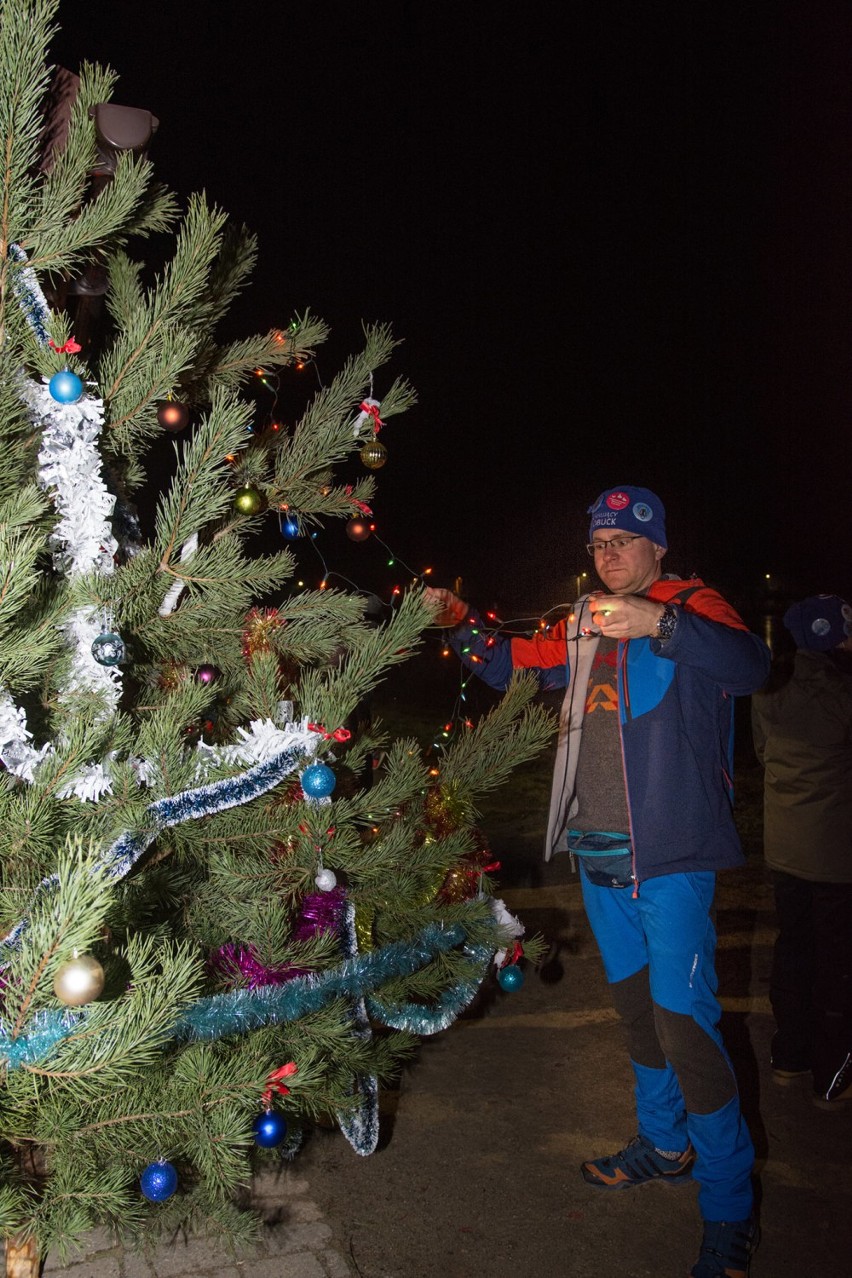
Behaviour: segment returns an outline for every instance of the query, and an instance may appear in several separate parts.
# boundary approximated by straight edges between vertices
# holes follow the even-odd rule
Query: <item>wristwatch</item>
[[[670,604],[665,604],[663,608],[663,612],[658,622],[655,637],[662,643],[668,641],[674,634],[678,618],[678,613],[675,607]]]

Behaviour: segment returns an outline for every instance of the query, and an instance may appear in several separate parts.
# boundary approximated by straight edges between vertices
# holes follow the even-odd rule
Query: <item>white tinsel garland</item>
[[[113,556],[119,545],[112,534],[111,517],[116,501],[103,480],[98,442],[103,424],[103,400],[86,395],[73,404],[59,404],[51,395],[48,385],[27,379],[23,385],[23,396],[30,408],[33,423],[43,436],[38,458],[39,464],[38,483],[50,495],[60,518],[51,536],[56,566],[71,576],[97,571],[108,576],[115,570]]]
[[[25,712],[15,705],[8,693],[0,687],[0,759],[9,772],[25,780],[32,782],[37,768],[47,754],[53,749],[49,744],[37,749],[31,745],[32,733],[27,729]]]
[[[114,573],[114,555],[118,547],[110,523],[115,501],[103,479],[98,441],[104,421],[102,400],[85,394],[77,403],[63,404],[54,399],[47,383],[23,378],[20,389],[35,428],[41,432],[38,483],[49,494],[59,517],[50,537],[56,569],[71,577],[96,572],[106,576]],[[61,700],[84,693],[98,693],[106,716],[115,711],[121,692],[121,675],[119,669],[97,663],[92,653],[92,644],[104,628],[104,620],[92,606],[77,609],[61,626],[72,657],[67,685],[59,691]],[[0,758],[12,774],[31,782],[41,761],[54,750],[50,743],[34,749],[23,709],[16,707],[7,693],[0,689]],[[107,770],[102,763],[91,763],[67,783],[62,797],[76,793],[81,800],[95,800],[112,789]]]

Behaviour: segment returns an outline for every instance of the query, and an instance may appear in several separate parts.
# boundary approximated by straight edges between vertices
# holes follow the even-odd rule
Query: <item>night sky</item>
[[[483,4],[330,3],[144,6],[90,1],[61,7],[53,60],[75,71],[83,58],[110,64],[120,75],[115,102],[149,108],[161,122],[150,153],[160,177],[182,195],[200,189],[259,237],[260,258],[251,288],[232,311],[234,335],[280,326],[307,307],[330,323],[333,335],[306,376],[325,383],[360,342],[361,321],[388,321],[402,341],[391,368],[416,386],[420,403],[381,433],[389,453],[374,507],[382,540],[415,572],[429,563],[440,585],[459,577],[473,600],[542,611],[572,597],[577,573],[588,569],[586,508],[604,486],[631,482],[656,489],[669,509],[670,570],[697,573],[741,601],[760,600],[767,572],[781,595],[833,591],[852,597],[849,549],[852,248],[852,14],[847,3]],[[376,541],[353,548],[337,530],[321,543],[332,567],[380,594],[396,582]],[[320,578],[320,562],[304,547],[304,573]]]

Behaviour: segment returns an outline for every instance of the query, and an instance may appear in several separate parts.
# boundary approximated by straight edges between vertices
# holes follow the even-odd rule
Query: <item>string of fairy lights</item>
[[[286,507],[277,511],[279,530],[286,540],[303,544],[318,561],[321,570],[317,588],[323,591],[336,581],[360,594],[374,598],[391,612],[403,594],[404,587],[397,582],[389,587],[387,599],[361,586],[348,575],[331,566],[321,546],[319,531],[303,529],[296,513]],[[381,548],[386,557],[385,566],[389,571],[401,567],[409,577],[408,587],[432,584],[433,567],[426,566],[417,571],[380,536],[375,518],[371,512],[366,517],[353,516],[348,522],[346,531],[351,541],[359,543],[370,541]],[[560,604],[537,616],[522,616],[504,620],[488,609],[482,615],[489,625],[474,629],[473,634],[484,634],[486,647],[493,646],[497,635],[529,637],[536,632],[546,633],[552,624],[570,605]],[[459,728],[472,729],[475,725],[467,710],[467,687],[476,674],[458,662],[459,684],[451,711],[435,732],[433,746],[437,751],[443,749]],[[284,428],[277,415],[280,397],[280,374],[258,367],[255,380],[272,396],[272,401],[259,425],[248,427],[254,433],[279,432]],[[374,439],[372,447],[361,449],[361,460],[369,470],[378,470],[385,464],[388,454],[384,446]],[[303,372],[309,367],[314,371],[319,387],[324,389],[316,359],[295,361],[290,367],[297,372]],[[440,645],[440,656],[448,659],[453,653],[443,636]],[[454,584],[455,592],[461,594],[461,581],[457,578]],[[469,657],[474,665],[482,659],[471,653]],[[306,588],[306,581],[302,578],[296,582],[299,588]],[[373,390],[371,377],[370,403]]]

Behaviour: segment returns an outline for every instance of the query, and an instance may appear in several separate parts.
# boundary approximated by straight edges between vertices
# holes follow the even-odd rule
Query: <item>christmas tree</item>
[[[256,1159],[293,1156],[311,1122],[334,1120],[357,1153],[370,1154],[378,1140],[378,1087],[410,1056],[421,1036],[448,1027],[475,996],[489,968],[519,974],[521,926],[492,895],[490,850],[477,825],[477,801],[544,745],[551,727],[529,684],[519,679],[498,706],[433,759],[411,741],[391,741],[357,709],[389,668],[415,654],[431,615],[416,579],[380,626],[369,623],[362,593],[299,586],[294,546],[325,521],[369,518],[375,475],[349,480],[347,466],[415,396],[401,378],[372,394],[397,344],[384,324],[365,327],[365,343],[287,429],[254,432],[247,385],[259,367],[275,375],[315,357],[326,327],[308,313],[267,334],[233,342],[216,339],[224,316],[255,265],[255,242],[198,194],[184,207],[156,182],[143,145],[114,143],[113,72],[86,64],[55,111],[57,76],[48,61],[57,3],[0,3],[0,121],[5,152],[0,268],[0,820],[3,832],[0,939],[0,1059],[3,1063],[0,1210],[9,1274],[35,1274],[48,1250],[64,1255],[95,1224],[136,1239],[204,1228],[247,1243],[255,1224],[235,1203]],[[272,518],[291,541],[271,554],[257,552],[259,535]],[[152,460],[166,435],[174,434],[174,465],[162,476]],[[166,237],[170,247],[156,271],[136,255]]]

